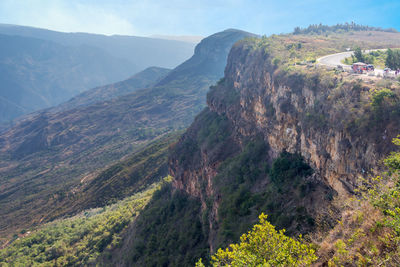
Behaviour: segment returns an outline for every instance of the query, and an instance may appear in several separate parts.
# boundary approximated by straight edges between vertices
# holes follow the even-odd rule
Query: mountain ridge
[[[186,75],[173,74],[168,83],[160,84],[109,100],[54,113],[45,111],[36,113],[19,122],[0,135],[0,149],[1,153],[0,164],[0,201],[2,205],[8,204],[1,211],[0,231],[5,232],[10,231],[9,227],[16,228],[40,223],[42,217],[61,203],[59,198],[54,196],[52,192],[63,192],[56,194],[65,197],[71,189],[77,186],[84,177],[96,174],[99,170],[116,162],[125,156],[133,153],[154,139],[166,133],[184,128],[192,122],[194,116],[205,106],[205,99],[208,88],[220,78],[217,73],[204,72],[203,65],[194,63],[185,69]],[[234,43],[247,34],[237,35],[233,34],[230,42],[224,42],[227,47],[224,51],[228,51]],[[25,219],[16,224],[13,220],[19,216]],[[226,60],[227,54],[219,58]],[[31,196],[25,192],[35,192]],[[221,62],[222,69],[226,62]]]
[[[113,36],[109,37],[104,35],[64,33],[36,28],[11,25],[0,25],[0,78],[3,82],[0,86],[0,123],[6,123],[20,115],[57,105],[88,89],[120,81],[151,66],[155,66],[173,68],[192,56],[195,44],[143,37]]]
[[[137,69],[130,71],[133,73],[144,69],[151,66],[158,66],[166,68],[171,68],[175,67],[192,55],[195,44],[172,40],[158,39],[137,36],[115,35],[107,36],[107,35],[78,32],[61,32],[34,27],[15,25],[8,25],[0,24],[0,33],[4,34],[31,37],[51,41],[68,46],[70,45],[74,46],[87,45],[100,48],[109,53],[113,54],[118,57],[127,59],[137,64]],[[177,49],[180,53],[171,54],[171,45],[178,45]],[[162,46],[154,46],[158,42],[162,42]],[[148,65],[141,65],[140,62],[148,62]],[[146,53],[146,46],[152,49]],[[135,49],[140,53],[131,54]],[[126,44],[121,41],[128,41]],[[157,47],[158,51],[153,49]],[[137,45],[133,44],[137,41]],[[166,62],[171,61],[171,63]]]
[[[52,112],[63,110],[71,109],[77,107],[92,104],[98,102],[104,101],[119,97],[119,96],[126,95],[140,89],[143,89],[154,86],[158,82],[172,70],[158,67],[149,67],[142,71],[133,75],[127,79],[119,82],[90,89],[83,92],[58,106],[48,109]]]

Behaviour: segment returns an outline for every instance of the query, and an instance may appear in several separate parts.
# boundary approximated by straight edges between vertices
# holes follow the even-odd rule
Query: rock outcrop
[[[264,159],[270,163],[284,151],[292,153],[299,153],[314,170],[314,174],[307,179],[317,182],[320,191],[302,204],[315,215],[325,204],[324,195],[332,193],[331,188],[340,195],[345,196],[352,193],[358,182],[359,177],[368,177],[381,167],[381,159],[393,149],[391,141],[400,131],[399,126],[392,121],[378,120],[368,106],[371,86],[327,71],[303,67],[291,68],[280,67],[273,63],[274,56],[267,49],[254,48],[251,43],[244,41],[234,46],[230,53],[225,71],[225,78],[209,91],[207,100],[208,108],[200,114],[192,125],[174,148],[170,160],[170,174],[175,177],[173,184],[176,189],[185,191],[190,195],[201,200],[203,209],[209,211],[210,248],[214,249],[216,233],[220,224],[218,220],[218,210],[222,198],[215,181],[223,162],[242,152],[248,140],[263,138],[268,156]],[[227,137],[211,145],[199,136],[209,122],[206,116],[216,116],[225,121],[222,131]],[[209,204],[211,198],[211,208]]]

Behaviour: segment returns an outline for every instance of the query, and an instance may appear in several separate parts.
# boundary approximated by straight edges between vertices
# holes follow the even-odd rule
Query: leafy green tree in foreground
[[[307,266],[317,260],[314,249],[309,245],[303,243],[300,235],[300,241],[296,240],[285,235],[285,230],[277,231],[274,226],[267,221],[267,215],[262,213],[259,217],[260,221],[259,224],[254,225],[253,229],[249,232],[241,236],[239,244],[232,244],[224,250],[220,248],[212,258],[212,266]],[[200,259],[196,264],[197,267],[205,266]]]

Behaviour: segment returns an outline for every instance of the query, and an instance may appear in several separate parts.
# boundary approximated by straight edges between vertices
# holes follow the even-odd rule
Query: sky
[[[311,24],[325,24],[329,25],[353,21],[359,24],[387,28],[391,27],[400,30],[400,0],[332,0],[328,1],[306,0],[214,0],[124,0],[0,0],[0,23],[23,25],[67,32],[82,32],[97,33],[109,35],[116,34],[141,36],[160,35],[197,35],[206,36],[228,28],[236,28],[262,35],[266,35],[292,32],[295,26],[305,27]]]

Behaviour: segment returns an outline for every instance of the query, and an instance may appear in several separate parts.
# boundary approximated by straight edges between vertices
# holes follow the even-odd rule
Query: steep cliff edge
[[[210,90],[207,99],[208,108],[200,114],[172,151],[170,158],[170,174],[175,177],[173,187],[177,190],[183,190],[190,196],[200,199],[203,212],[206,216],[208,243],[212,251],[221,245],[238,238],[236,232],[245,232],[257,213],[266,212],[273,224],[289,229],[289,233],[304,233],[331,226],[340,213],[330,203],[334,195],[345,196],[353,192],[360,176],[366,177],[380,168],[380,161],[393,147],[390,140],[400,132],[398,122],[400,117],[399,86],[397,82],[370,81],[365,83],[353,76],[308,66],[292,66],[296,61],[305,59],[313,51],[318,50],[313,55],[327,51],[338,51],[342,45],[352,41],[350,36],[334,39],[282,36],[242,41],[233,47],[229,56],[224,78]],[[390,97],[381,94],[389,87]],[[377,45],[371,38],[368,45]],[[313,169],[310,173],[306,164]],[[229,208],[238,210],[230,213]],[[287,162],[297,162],[291,165]]]

